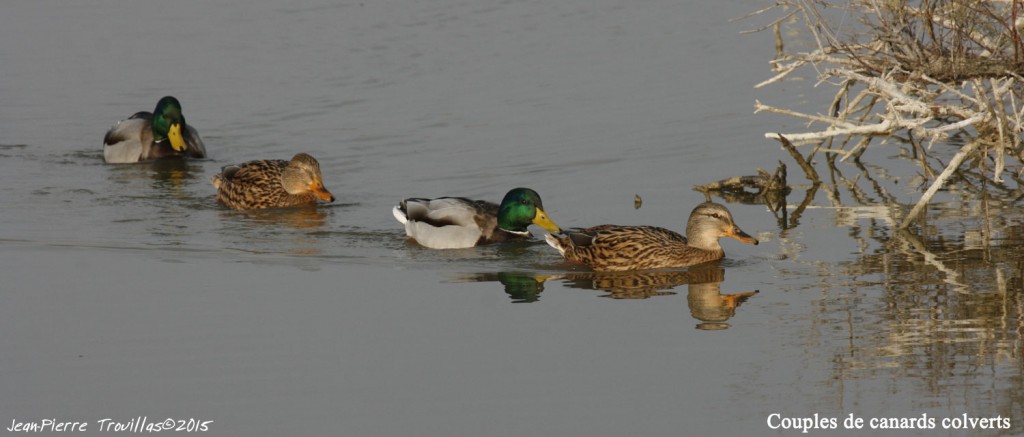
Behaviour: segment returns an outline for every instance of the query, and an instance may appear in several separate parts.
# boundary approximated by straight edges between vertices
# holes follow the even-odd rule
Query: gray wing
[[[453,197],[443,197],[435,199],[412,198],[403,200],[401,207],[410,221],[424,222],[436,227],[449,226],[466,226],[479,227],[475,218],[479,210],[476,203],[465,198]]]
[[[104,138],[104,158],[107,163],[132,163],[147,159],[149,149],[153,142],[150,118],[138,117],[137,115],[121,121],[109,129]]]

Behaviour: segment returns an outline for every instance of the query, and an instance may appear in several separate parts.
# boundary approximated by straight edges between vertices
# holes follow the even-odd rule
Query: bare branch
[[[899,229],[906,229],[944,183],[957,169],[964,160],[979,147],[980,142],[975,141],[962,147],[947,165],[945,169],[922,196],[917,203],[900,224]]]

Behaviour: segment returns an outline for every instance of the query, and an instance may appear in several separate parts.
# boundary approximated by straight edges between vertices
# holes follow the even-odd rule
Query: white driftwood
[[[959,166],[974,154],[982,154],[981,160],[994,163],[990,179],[1000,184],[1009,159],[1015,159],[1019,169],[1016,175],[1024,175],[1024,106],[1018,105],[1024,86],[1024,77],[1015,71],[1020,41],[1005,36],[995,37],[985,32],[1008,29],[1005,21],[991,18],[1009,16],[1017,1],[995,0],[965,10],[959,2],[931,4],[927,7],[892,9],[892,5],[872,0],[854,0],[833,8],[862,18],[870,30],[860,33],[838,35],[821,12],[832,5],[808,0],[780,0],[775,4],[787,12],[786,16],[802,22],[817,47],[804,52],[781,54],[771,62],[773,76],[754,86],[758,88],[781,81],[810,67],[816,73],[818,84],[826,83],[838,88],[826,114],[809,114],[755,102],[755,113],[770,112],[794,117],[807,122],[808,130],[803,132],[765,133],[765,138],[778,139],[784,137],[796,144],[818,143],[815,151],[841,155],[843,160],[858,156],[872,143],[869,139],[905,132],[930,145],[954,134],[964,133],[976,139],[961,148],[901,222],[901,229],[908,226]],[[941,30],[932,34],[914,34],[902,31],[908,24],[922,21]],[[947,36],[964,37],[969,43],[959,46],[943,46]],[[924,164],[925,149],[914,144]],[[861,137],[852,148],[847,148],[852,137]],[[778,38],[779,20],[771,22]]]
[[[906,229],[927,204],[938,190],[955,171],[964,160],[979,147],[979,142],[975,141],[964,146],[958,151],[947,165],[945,169],[932,184],[909,213],[904,218],[899,227],[901,229]]]

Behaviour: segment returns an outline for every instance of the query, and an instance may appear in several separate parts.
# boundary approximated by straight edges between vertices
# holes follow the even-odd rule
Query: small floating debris
[[[744,191],[744,188],[755,188],[760,192],[789,190],[786,181],[786,165],[780,162],[774,174],[769,173],[763,169],[758,169],[758,175],[746,176],[737,176],[704,185],[695,185],[694,189],[701,192],[716,191]]]
[[[758,175],[738,176],[703,185],[695,185],[693,189],[704,193],[709,202],[713,193],[729,201],[751,204],[767,204],[773,211],[785,205],[785,197],[791,190],[786,181],[786,166],[781,162],[773,174],[763,169],[758,169]],[[747,190],[749,188],[757,191],[752,192]]]
[[[636,209],[640,209],[642,205],[642,199],[640,195],[639,194],[635,194],[634,201],[634,208]]]

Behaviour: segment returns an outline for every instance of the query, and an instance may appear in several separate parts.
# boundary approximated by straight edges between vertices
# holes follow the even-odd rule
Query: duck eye
[[[527,199],[523,199],[519,202],[524,205],[528,205],[529,203],[529,201]]]
[[[720,219],[721,218],[720,214],[716,213],[712,213],[711,216],[712,217],[716,219]]]

